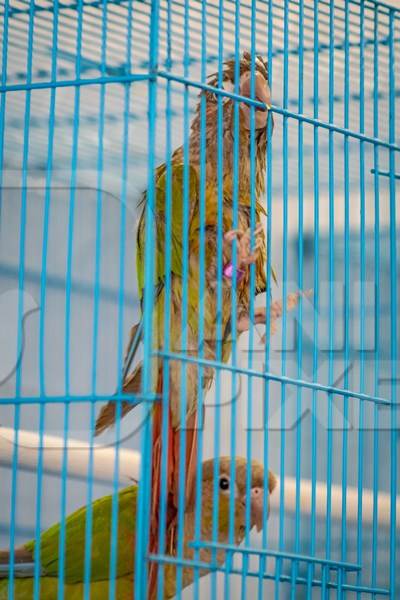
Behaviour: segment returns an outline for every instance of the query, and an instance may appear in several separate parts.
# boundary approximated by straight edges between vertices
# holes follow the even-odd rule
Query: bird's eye
[[[229,479],[225,476],[221,476],[219,482],[219,486],[221,490],[225,491],[229,490],[230,483]]]

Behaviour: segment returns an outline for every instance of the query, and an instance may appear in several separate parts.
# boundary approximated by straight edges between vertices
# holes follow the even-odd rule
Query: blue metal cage
[[[57,598],[69,597],[65,587],[65,521],[72,510],[112,493],[109,588],[105,597],[122,598],[117,583],[118,490],[139,480],[133,597],[146,598],[150,566],[157,563],[158,599],[164,598],[166,567],[174,563],[178,598],[400,598],[398,462],[399,441],[398,300],[399,269],[397,255],[400,128],[398,114],[400,42],[400,5],[372,0],[152,0],[1,0],[0,172],[0,548],[10,548],[6,597],[18,599],[18,569],[12,551],[56,522],[61,522]],[[222,88],[223,61],[240,61],[243,51],[249,51],[253,68],[258,54],[268,60],[272,105],[268,119],[265,207],[267,293],[250,296],[250,314],[282,297],[282,314],[274,332],[255,325],[239,339],[233,332],[231,360],[223,362],[218,340],[215,361],[188,350],[183,326],[181,352],[172,351],[166,311],[163,349],[154,346],[154,206],[156,199],[155,168],[165,161],[168,174],[174,149],[183,145],[183,230],[182,320],[187,319],[190,188],[188,141],[197,103],[204,123],[200,131],[200,266],[199,341],[204,335],[206,147],[205,108],[198,94],[211,89],[208,76],[217,72],[218,134],[218,241],[215,254],[222,257],[223,225],[222,109],[225,99],[234,100],[234,165],[238,165],[240,102],[247,102],[251,115],[249,157],[254,174],[255,116],[259,101],[239,95],[237,66],[233,91]],[[255,457],[278,476],[278,488],[271,496],[271,514],[260,535],[250,530],[248,511],[243,543],[235,545],[231,523],[229,544],[218,544],[218,485],[213,486],[214,515],[211,540],[200,539],[201,502],[197,501],[193,555],[189,560],[183,550],[185,472],[181,468],[176,552],[168,553],[161,531],[158,553],[149,555],[153,407],[156,402],[168,403],[168,388],[155,395],[151,368],[156,357],[167,371],[172,360],[182,363],[181,424],[186,414],[187,369],[194,363],[199,367],[198,404],[198,463],[214,457],[216,483],[220,455]],[[143,341],[134,360],[143,360],[142,405],[121,420],[123,354],[130,328],[142,312]],[[140,304],[135,273],[137,205],[144,188],[147,192],[145,292]],[[93,435],[98,407],[112,397],[117,409],[116,426],[97,439]],[[92,511],[88,510],[85,525],[85,558],[82,598],[97,597],[91,589]],[[42,598],[40,544],[35,544],[32,597]],[[161,530],[166,518],[166,456],[164,452],[160,509]],[[171,248],[172,191],[166,191],[167,250]],[[296,290],[312,290],[289,312],[285,299]],[[214,369],[214,386],[205,394],[200,381],[204,369]],[[239,317],[234,277],[230,305],[232,323]],[[238,208],[239,173],[233,168],[232,204]],[[254,225],[256,203],[254,185],[249,186],[249,215]],[[218,266],[218,316],[222,310],[222,265]],[[182,568],[192,568],[194,583],[185,588]],[[201,498],[201,476],[197,470],[196,497]],[[166,272],[171,270],[170,250],[165,252]],[[181,447],[185,448],[186,430],[181,427]],[[216,561],[217,549],[224,554],[223,565]],[[249,284],[254,289],[255,273],[252,265]],[[250,494],[250,466],[245,486]]]

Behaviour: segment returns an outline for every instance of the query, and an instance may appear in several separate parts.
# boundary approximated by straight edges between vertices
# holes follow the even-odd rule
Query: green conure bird
[[[203,298],[204,313],[202,355],[206,359],[228,361],[231,353],[231,308],[232,278],[236,276],[238,332],[249,328],[250,295],[266,291],[266,242],[261,220],[264,213],[267,136],[272,127],[268,127],[268,108],[271,102],[266,61],[257,55],[254,66],[254,98],[263,105],[254,109],[254,163],[255,227],[251,233],[251,106],[242,100],[239,104],[239,145],[238,170],[234,166],[234,100],[226,95],[222,100],[223,142],[222,196],[223,200],[222,214],[218,215],[218,96],[211,89],[203,90],[200,95],[205,99],[205,165],[201,165],[201,100],[191,126],[187,163],[183,146],[175,150],[170,161],[170,179],[166,162],[157,168],[155,174],[154,223],[155,234],[154,251],[154,275],[153,349],[163,351],[167,326],[170,340],[170,352],[194,356],[199,355],[200,255],[200,183],[202,172],[205,176],[205,212],[203,222],[205,237],[205,292]],[[168,384],[169,418],[167,491],[176,499],[179,476],[179,445],[181,427],[186,430],[185,497],[189,503],[196,466],[198,388],[199,384],[198,364],[170,359]],[[162,406],[156,401],[153,412],[152,481],[153,488],[151,517],[150,551],[157,551],[157,523],[160,478]],[[147,195],[145,191],[137,236],[137,272],[139,296],[143,300],[145,282],[146,230],[146,212]],[[240,62],[239,94],[251,98],[252,62],[249,52],[244,52]],[[116,416],[116,402],[112,399],[100,412],[96,425],[97,435],[114,423]],[[142,365],[138,365],[125,379],[123,389],[124,393],[135,394],[141,393]],[[187,240],[188,244],[186,282],[183,275],[184,205],[185,170],[187,174],[188,206]],[[158,358],[153,366],[153,390],[162,397],[164,387],[163,358]],[[222,86],[228,92],[234,91],[235,60],[228,60],[224,65]],[[207,367],[202,369],[201,385],[206,392],[211,386],[215,370]],[[133,327],[127,354],[128,364],[136,347],[141,325]],[[170,181],[171,240],[166,239],[167,186]],[[221,314],[217,315],[218,269],[223,270]],[[220,218],[224,234],[222,257],[217,256],[218,223]],[[233,273],[233,239],[237,240],[237,274]],[[255,264],[255,290],[250,289],[250,263]],[[123,400],[121,410],[123,417],[135,404]],[[171,270],[166,274],[165,259],[168,250],[171,254]],[[265,311],[256,312],[255,321],[265,323]],[[181,424],[181,402],[185,402],[186,422]],[[212,75],[208,85],[218,87],[218,75]],[[234,215],[234,194],[237,184],[238,208]],[[187,307],[185,323],[182,318],[182,306],[185,301]],[[170,282],[170,294],[166,295],[167,276]],[[185,383],[185,398],[181,397],[183,379]],[[217,343],[218,331],[222,332],[222,339]],[[170,320],[166,324],[167,306]],[[256,240],[251,248],[251,237]]]
[[[118,493],[118,520],[116,570],[116,600],[132,600],[134,596],[134,581],[137,486],[131,486]],[[110,561],[112,506],[112,496],[106,496],[95,501],[92,505],[92,525],[90,579],[90,597],[96,600],[108,600],[110,589]],[[230,481],[231,457],[220,457],[219,487],[218,542],[229,543],[229,514],[231,487],[234,486],[234,544],[240,544],[244,538],[246,526],[246,483],[247,461],[239,457],[235,458],[236,465],[235,482]],[[87,508],[83,507],[66,518],[65,529],[64,598],[71,600],[84,600],[85,530]],[[58,592],[59,548],[60,525],[56,524],[40,536],[40,600],[56,600]],[[32,600],[34,595],[34,565],[35,539],[15,550],[14,600]],[[267,516],[263,511],[265,501],[269,512],[269,497],[276,484],[275,476],[269,471],[267,497],[264,501],[264,468],[257,462],[252,460],[251,471],[250,512],[251,518],[249,528],[261,529]],[[204,541],[212,541],[214,470],[214,459],[203,462],[202,471],[201,525],[200,538]],[[195,510],[193,506],[185,512],[183,552],[185,559],[193,560],[195,551],[189,544],[195,537]],[[9,551],[0,551],[0,600],[8,600],[8,578]],[[163,598],[173,598],[176,591],[176,566],[167,563],[165,571]],[[176,521],[172,521],[168,527],[166,551],[167,556],[175,556],[177,551]],[[194,567],[184,566],[182,581],[183,588],[189,586],[194,578]],[[202,548],[198,558],[203,562],[211,562],[211,549]],[[216,561],[221,565],[225,559],[225,551],[217,551]],[[157,591],[156,586],[148,597],[154,600]],[[201,569],[200,576],[205,575],[208,571]]]

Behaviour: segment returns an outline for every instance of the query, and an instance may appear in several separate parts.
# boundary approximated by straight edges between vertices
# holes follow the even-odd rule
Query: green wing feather
[[[14,580],[14,600],[34,600],[34,578],[22,578]],[[40,600],[55,600],[58,596],[58,592],[59,580],[55,577],[40,577],[40,592],[39,596]],[[134,585],[132,576],[118,577],[115,582],[116,590],[115,597],[119,600],[132,600],[134,597]],[[108,579],[103,581],[91,581],[90,586],[90,598],[94,600],[109,600],[111,589]],[[80,582],[75,584],[65,583],[63,587],[64,593],[64,598],[68,600],[84,600],[84,583]],[[9,600],[8,587],[9,583],[8,580],[0,580],[0,600]]]
[[[171,272],[182,277],[182,259],[184,204],[184,187],[185,169],[183,163],[171,164],[171,186],[170,190],[171,206]],[[156,287],[165,280],[165,264],[166,246],[165,242],[166,230],[167,195],[168,179],[166,164],[157,169],[155,183],[155,213],[154,217],[155,237],[155,256],[154,283]],[[145,283],[145,225],[146,197],[145,195],[143,211],[139,222],[137,242],[137,271],[139,295],[141,300]],[[189,165],[188,169],[189,197],[189,223],[192,218],[192,207],[197,205],[198,187],[198,181],[195,169]]]
[[[90,577],[91,581],[107,580],[109,576],[111,543],[112,509],[112,495],[96,500],[92,505],[92,534],[91,557],[91,570]],[[133,573],[136,523],[136,505],[137,489],[135,485],[121,491],[118,496],[117,577]],[[78,583],[84,581],[85,547],[85,534],[87,507],[83,507],[72,514],[65,520],[65,583]],[[40,557],[42,569],[47,576],[57,577],[59,566],[59,552],[60,524],[56,524],[42,534],[40,542]],[[35,540],[24,545],[26,549],[34,553]]]

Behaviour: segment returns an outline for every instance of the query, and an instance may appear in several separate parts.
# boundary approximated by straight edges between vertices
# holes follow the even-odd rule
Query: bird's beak
[[[262,530],[265,521],[263,513],[264,503],[264,491],[262,487],[253,487],[251,490],[251,527],[255,526],[258,533]],[[267,506],[267,510],[266,519],[269,515],[269,501]],[[244,496],[243,500],[243,504],[245,507],[246,500]]]
[[[269,85],[261,74],[256,75],[255,95],[257,100],[265,105],[265,109],[258,109],[265,112],[271,108],[272,101],[271,100],[271,95]]]
[[[255,125],[256,129],[260,129],[266,127],[267,121],[268,111],[271,107],[271,95],[269,85],[261,73],[257,71],[255,75],[255,92],[254,96],[256,100],[264,105],[264,107],[256,107],[255,112]],[[251,73],[247,72],[242,76],[240,91],[242,95],[251,98]],[[250,122],[251,110],[249,105],[242,103],[241,105],[242,113],[244,117],[246,129],[250,129]]]

